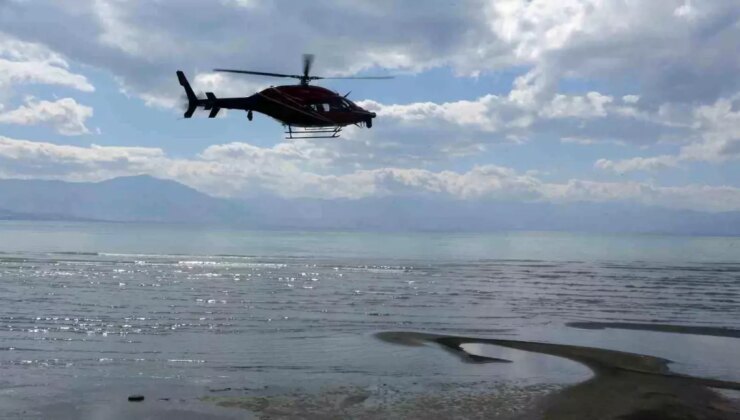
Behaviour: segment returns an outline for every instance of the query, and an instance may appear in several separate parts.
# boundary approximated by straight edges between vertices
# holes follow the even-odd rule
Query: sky
[[[559,203],[587,202],[628,203],[713,212],[740,211],[740,7],[736,0],[672,1],[533,0],[393,1],[316,0],[309,2],[269,0],[164,1],[82,0],[5,0],[0,2],[0,178],[97,181],[119,176],[146,174],[178,181],[214,196],[244,198],[268,195],[338,199],[397,196],[474,200],[482,199]],[[258,113],[250,123],[243,112],[229,111],[209,120],[201,110],[193,119],[182,119],[182,92],[174,72],[183,69],[197,92],[213,91],[218,97],[245,96],[285,80],[211,72],[213,68],[236,68],[298,74],[303,53],[315,53],[314,75],[396,75],[392,80],[334,80],[320,83],[378,114],[371,129],[350,127],[337,139],[286,140],[279,123]]]

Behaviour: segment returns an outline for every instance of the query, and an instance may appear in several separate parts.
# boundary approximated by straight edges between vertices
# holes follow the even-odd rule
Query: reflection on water
[[[511,362],[496,366],[494,377],[515,381],[525,379],[534,383],[563,383],[567,384],[581,382],[589,378],[592,374],[586,366],[568,359],[538,353],[519,350],[489,344],[473,343],[464,343],[460,347],[467,353],[490,358],[504,359]]]
[[[0,390],[13,390],[13,398],[52,396],[75,384],[151,380],[218,388],[237,386],[252,389],[314,388],[337,383],[363,387],[386,385],[408,390],[453,384],[475,388],[496,381],[567,383],[583,378],[583,367],[551,357],[504,350],[485,345],[471,345],[470,351],[522,362],[509,364],[466,365],[451,357],[439,357],[439,349],[394,347],[378,343],[371,334],[382,330],[409,330],[589,345],[660,356],[674,361],[673,371],[738,380],[737,338],[609,329],[587,330],[566,327],[568,321],[658,323],[710,327],[736,327],[740,320],[740,262],[622,261],[611,259],[550,259],[532,253],[528,259],[479,258],[485,241],[479,238],[466,260],[457,249],[449,259],[441,256],[460,239],[454,236],[441,248],[423,240],[402,242],[411,250],[388,257],[388,248],[377,242],[346,247],[331,258],[326,253],[338,244],[318,246],[315,256],[307,245],[327,240],[326,234],[282,234],[282,250],[271,248],[267,256],[227,246],[234,233],[202,232],[215,247],[196,247],[187,255],[179,255],[186,232],[168,239],[168,245],[155,254],[135,229],[127,234],[123,227],[95,230],[89,226],[73,235],[77,246],[67,246],[51,238],[65,237],[64,228],[29,235],[46,249],[28,249],[28,241],[3,242],[0,257]],[[340,244],[364,243],[361,236],[338,238]],[[111,236],[107,247],[101,236]],[[12,235],[0,229],[0,238]],[[419,258],[426,251],[435,257]]]

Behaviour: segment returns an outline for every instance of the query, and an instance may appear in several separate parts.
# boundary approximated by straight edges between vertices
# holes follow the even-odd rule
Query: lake
[[[485,234],[317,232],[258,232],[199,226],[107,223],[27,222],[0,222],[0,411],[6,417],[28,418],[56,413],[57,418],[124,418],[139,409],[125,399],[130,394],[145,394],[149,410],[203,418],[240,418],[247,411],[208,403],[209,399],[238,395],[281,400],[285,411],[302,409],[294,401],[314,401],[306,404],[375,404],[379,407],[409,403],[427,395],[480,395],[495,388],[502,401],[502,417],[514,412],[537,396],[589,378],[590,370],[569,360],[508,350],[498,354],[513,363],[463,363],[442,349],[425,346],[397,346],[377,339],[375,334],[386,331],[413,331],[589,346],[637,353],[670,359],[673,372],[740,382],[738,337],[696,333],[677,333],[618,328],[592,328],[604,323],[662,324],[729,331],[740,326],[740,238],[642,235],[604,235],[551,232],[508,232]],[[260,400],[247,405],[248,412],[259,412]],[[591,328],[568,326],[574,322],[587,323]]]

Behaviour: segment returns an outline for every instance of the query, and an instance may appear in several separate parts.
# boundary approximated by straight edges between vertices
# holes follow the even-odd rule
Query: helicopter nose
[[[369,115],[371,118],[375,118],[376,117],[376,113],[374,112],[370,112]]]

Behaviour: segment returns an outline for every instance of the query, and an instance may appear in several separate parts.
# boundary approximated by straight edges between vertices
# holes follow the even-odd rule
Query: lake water
[[[195,404],[202,396],[233,392],[274,395],[342,388],[362,389],[392,399],[406,393],[428,393],[436,390],[525,389],[583,381],[590,373],[584,366],[554,358],[508,353],[511,364],[468,365],[440,349],[392,346],[374,338],[376,332],[405,330],[595,346],[664,357],[673,361],[673,371],[728,380],[740,380],[738,338],[611,329],[587,330],[566,326],[573,321],[655,323],[687,326],[738,328],[740,324],[740,238],[636,235],[600,235],[536,232],[482,234],[255,232],[191,226],[86,223],[0,222],[0,413],[18,417],[41,415],[44,406],[74,402],[79,410],[68,415],[103,418],[131,393],[141,393],[158,400]],[[211,414],[229,416],[231,410]]]

